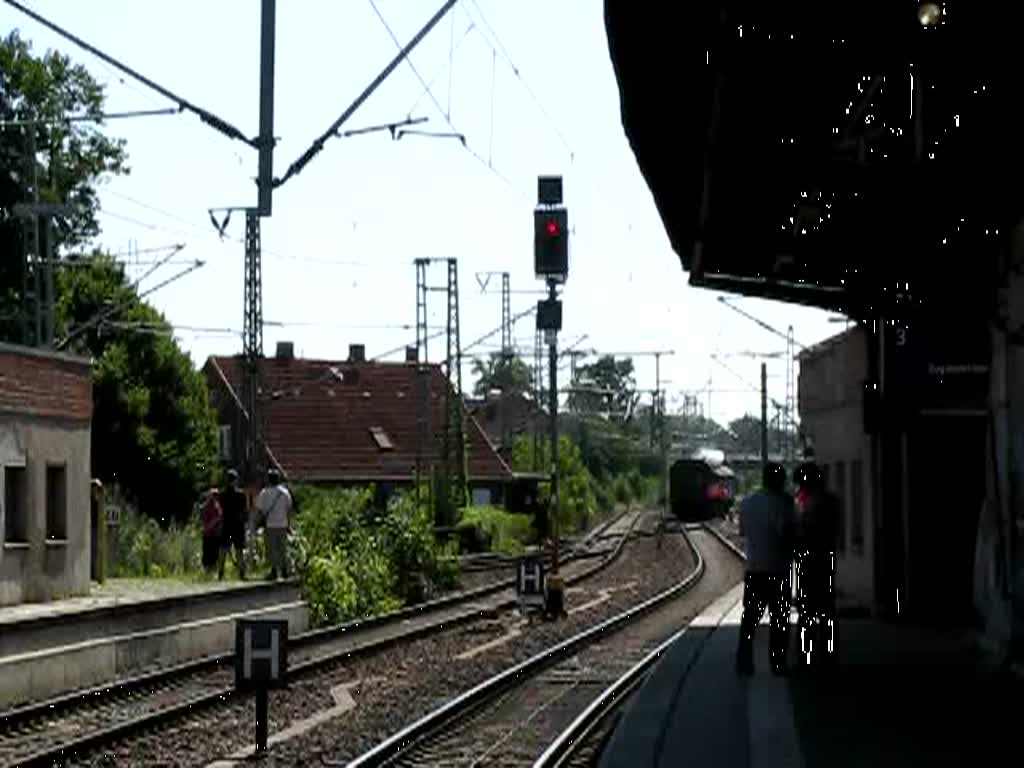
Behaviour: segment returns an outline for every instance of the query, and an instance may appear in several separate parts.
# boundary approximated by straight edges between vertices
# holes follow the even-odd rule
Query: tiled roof
[[[283,470],[291,477],[311,481],[409,481],[414,475],[418,442],[416,363],[347,362],[321,360],[269,358],[261,360],[264,441]],[[464,410],[470,480],[506,480],[512,475],[475,420]],[[443,433],[446,380],[438,365],[428,366],[430,390],[429,424],[424,454],[428,461],[439,462]],[[206,366],[208,380],[216,387],[220,379],[217,368],[239,397],[242,391],[242,370],[240,357],[211,357]]]

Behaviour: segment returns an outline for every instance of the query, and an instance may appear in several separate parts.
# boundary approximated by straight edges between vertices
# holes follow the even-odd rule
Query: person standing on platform
[[[267,474],[268,485],[260,493],[256,502],[257,511],[266,529],[268,551],[271,562],[270,580],[276,580],[279,575],[283,578],[288,578],[287,550],[287,539],[290,529],[293,512],[293,502],[291,494],[282,481],[280,473],[275,469],[270,469]]]
[[[821,469],[811,461],[798,467],[794,478],[801,510],[799,522],[799,547],[801,551],[800,574],[800,600],[799,623],[801,649],[811,664],[833,660],[834,649],[835,591],[834,587],[835,553],[838,535],[839,499],[826,489]]]
[[[219,579],[223,580],[226,561],[230,550],[234,551],[236,565],[240,579],[245,580],[244,548],[248,518],[248,498],[239,486],[239,476],[237,470],[231,469],[227,473],[227,486],[221,494],[221,501],[224,517],[223,533],[219,564]]]
[[[201,508],[201,519],[203,536],[202,551],[202,564],[208,575],[212,574],[217,565],[220,554],[223,531],[223,510],[220,503],[219,493],[216,487],[210,487],[207,492]]]
[[[795,512],[792,498],[786,494],[786,472],[778,463],[767,463],[763,471],[762,489],[744,499],[740,506],[741,533],[745,537],[747,558],[744,583],[743,608],[737,654],[737,672],[742,675],[753,674],[753,645],[756,628],[768,606],[771,623],[770,641],[772,670],[776,675],[788,674],[786,656],[789,638],[790,572],[795,521]]]

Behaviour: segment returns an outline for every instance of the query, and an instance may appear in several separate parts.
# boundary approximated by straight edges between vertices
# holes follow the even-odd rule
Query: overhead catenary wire
[[[570,157],[570,164],[574,159],[574,151],[566,138],[522,75],[519,69],[512,60],[497,34],[487,20],[476,0],[471,0],[472,5],[478,14],[483,25],[494,39],[494,43],[487,42],[495,54],[500,53],[508,64],[510,68],[534,102],[562,143]],[[486,36],[482,36],[486,41]]]
[[[179,109],[193,112],[204,122],[225,135],[258,149],[258,142],[245,136],[238,128],[207,110],[187,100],[148,78],[51,21],[14,0],[2,0],[9,5],[18,10],[62,37],[111,65],[177,104]]]
[[[63,338],[56,346],[58,350],[63,349],[71,341],[86,331],[104,322],[115,313],[123,311],[133,304],[156,291],[202,267],[204,263],[198,260],[194,265],[161,282],[156,285],[113,306],[77,327]]]
[[[446,111],[442,107],[429,86],[411,60],[407,55],[404,59],[423,87],[425,92],[433,103],[438,113],[442,115],[454,134],[462,138],[461,143],[465,150],[469,153],[509,187],[528,200],[530,199],[528,195],[520,189],[510,180],[500,172],[469,145],[464,135],[455,127]],[[397,37],[373,0],[368,0],[375,13],[396,45],[401,49],[401,44]]]
[[[123,119],[169,115],[176,115],[180,113],[179,109],[164,108],[166,109],[142,110],[134,110],[93,115],[69,115],[46,120],[28,119],[0,120],[0,128],[17,127],[25,127],[35,125],[56,125],[79,122],[100,122],[110,119]]]
[[[228,240],[233,243],[244,243],[244,237],[225,236],[223,240],[206,224],[197,223],[135,198],[112,190],[106,189],[104,192],[189,227],[191,230],[172,229],[136,218],[105,208],[100,208],[99,213],[153,231],[162,231],[171,234],[199,235],[208,239],[214,238],[221,242]],[[394,266],[407,264],[406,260],[348,260],[322,259],[283,253],[263,246],[262,251],[263,256],[277,259],[322,264],[330,266],[365,267]]]
[[[323,149],[328,139],[336,136],[340,128],[384,81],[455,4],[458,0],[447,0],[444,4],[404,48],[399,42],[399,53],[355,100],[302,155],[289,166],[284,176],[273,180],[273,188],[278,188],[303,170]]]
[[[459,40],[454,45],[448,63],[441,66],[431,79],[428,81],[428,85],[432,87],[440,75],[447,70],[451,74],[455,53],[473,30],[475,25],[471,21]],[[406,112],[411,115],[427,93],[427,89],[424,89],[413,104]],[[450,105],[451,77],[449,83],[449,107],[447,113],[450,118]],[[456,16],[453,14],[453,23]]]

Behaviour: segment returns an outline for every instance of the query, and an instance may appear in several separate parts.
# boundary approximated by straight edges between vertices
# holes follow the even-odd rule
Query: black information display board
[[[983,408],[988,397],[991,348],[989,327],[985,316],[963,317],[952,306],[948,315],[920,314],[899,325],[885,327],[886,393],[895,406],[909,410],[949,408]]]

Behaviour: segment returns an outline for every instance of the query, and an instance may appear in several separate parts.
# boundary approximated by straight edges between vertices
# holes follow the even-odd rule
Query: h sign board
[[[236,627],[235,685],[237,689],[244,690],[279,688],[285,686],[287,675],[287,658],[288,622],[284,620],[237,620]]]
[[[519,561],[517,571],[517,596],[521,607],[537,606],[543,607],[545,603],[545,577],[543,561],[538,558],[524,558]]]

